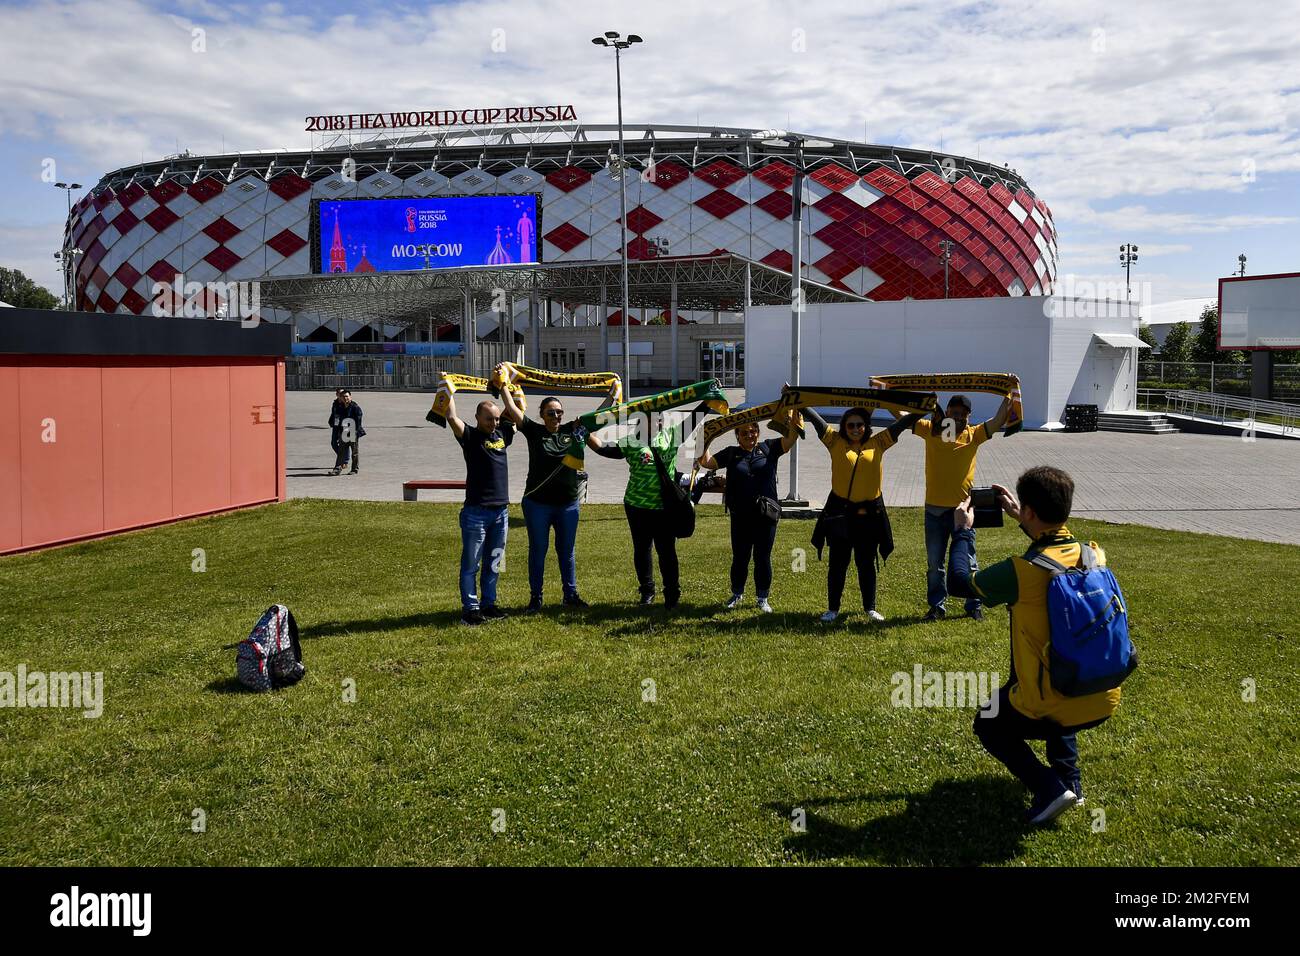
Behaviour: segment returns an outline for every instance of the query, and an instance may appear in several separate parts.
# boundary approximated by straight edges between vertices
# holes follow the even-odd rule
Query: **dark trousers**
[[[997,716],[986,716],[983,710],[975,716],[973,729],[985,749],[1018,777],[1037,798],[1058,796],[1079,777],[1076,732],[1096,726],[1108,718],[1066,728],[1050,720],[1029,718],[1014,708],[1009,699],[1009,684],[999,690]],[[1042,764],[1026,740],[1045,740],[1048,765]]]
[[[336,445],[336,459],[335,468],[342,469],[347,465],[350,451],[352,464],[350,469],[356,472],[359,468],[359,441],[345,442],[340,439]]]
[[[331,439],[331,446],[336,454],[336,467],[342,467],[348,462],[349,444],[344,442],[341,437],[341,430],[334,429]]]
[[[651,562],[651,548],[657,552],[665,599],[674,601],[680,597],[679,566],[676,550],[676,540],[672,526],[662,509],[643,509],[624,504],[633,543],[634,565],[642,596],[655,594],[655,584]]]
[[[875,561],[878,549],[878,543],[873,535],[858,525],[866,523],[851,519],[849,538],[829,538],[828,599],[828,610],[839,611],[851,555],[856,564],[864,611],[874,610],[876,599],[876,572]]]
[[[730,574],[731,589],[733,594],[742,594],[745,587],[751,556],[754,564],[754,579],[757,599],[769,598],[773,575],[771,557],[778,524],[754,513],[739,513],[732,511],[731,516],[731,541],[733,552]],[[752,503],[746,511],[753,512]]]

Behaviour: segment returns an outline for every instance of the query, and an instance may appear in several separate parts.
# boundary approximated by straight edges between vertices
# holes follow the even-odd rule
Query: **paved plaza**
[[[1027,466],[1050,463],[1067,469],[1076,480],[1075,513],[1091,518],[1285,543],[1300,542],[1300,441],[1262,438],[1250,443],[1231,436],[1180,434],[1159,436],[1106,432],[1076,434],[1024,432],[1010,438],[996,437],[979,451],[977,482],[1011,484]],[[361,474],[328,476],[333,459],[327,422],[332,392],[289,392],[287,396],[287,468],[289,497],[401,501],[401,482],[412,478],[464,479],[464,461],[451,432],[424,421],[432,393],[353,393],[364,412],[365,437],[361,443]],[[885,500],[892,506],[921,506],[924,492],[923,443],[906,434],[885,458]],[[799,492],[818,505],[829,492],[830,472],[826,451],[814,441],[802,445]],[[613,503],[621,501],[627,470],[623,464],[589,455],[589,501]],[[522,497],[527,464],[526,444],[520,440],[511,451],[511,500]],[[583,396],[564,396],[567,417],[593,409],[599,399]],[[460,501],[461,492],[421,492],[421,500]],[[461,411],[470,413],[479,396],[464,395]],[[785,494],[789,468],[782,465],[780,490]],[[733,405],[743,401],[743,391],[731,391]],[[678,467],[688,471],[689,460],[683,451]],[[536,413],[537,397],[530,397],[530,412]],[[728,435],[714,449],[733,441]]]

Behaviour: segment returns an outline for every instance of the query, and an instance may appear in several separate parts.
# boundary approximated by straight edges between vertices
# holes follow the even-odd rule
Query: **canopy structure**
[[[473,295],[478,311],[488,311],[495,296],[528,297],[572,304],[607,305],[613,310],[621,305],[621,263],[618,259],[523,265],[466,267],[403,272],[318,274],[267,278],[260,281],[261,306],[318,315],[325,320],[343,319],[380,322],[389,325],[459,322],[466,313],[466,299]],[[791,274],[771,266],[730,254],[688,257],[662,257],[628,262],[630,307],[661,309],[740,311],[748,305],[790,304]],[[801,283],[805,304],[870,301],[860,295],[805,280]]]
[[[1144,342],[1136,335],[1124,333],[1094,333],[1094,338],[1100,341],[1105,345],[1114,348],[1137,348],[1141,349],[1150,348],[1148,344]]]

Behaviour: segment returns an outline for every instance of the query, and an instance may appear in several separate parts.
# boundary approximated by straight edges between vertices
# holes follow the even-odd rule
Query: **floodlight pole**
[[[1120,246],[1120,263],[1125,267],[1126,275],[1126,299],[1131,298],[1131,267],[1138,259],[1138,246],[1127,243]]]
[[[620,207],[620,240],[622,297],[622,342],[624,373],[624,388],[630,392],[632,381],[630,347],[629,284],[629,269],[627,247],[626,168],[622,105],[621,98],[621,51],[619,45],[615,43],[616,65],[616,87],[618,118]]]
[[[63,270],[65,311],[71,311],[73,303],[70,290],[69,276],[72,275],[72,281],[75,285],[75,272],[70,272],[70,268],[75,269],[76,255],[81,251],[68,249],[71,239],[70,209],[71,203],[71,191],[81,188],[81,184],[57,182],[53,184],[65,192],[67,203],[67,212],[65,222],[65,227],[68,231],[68,244],[61,253],[56,254],[56,258],[60,259]]]
[[[800,382],[800,351],[801,315],[804,306],[801,284],[802,230],[802,193],[804,177],[802,151],[799,147],[802,141],[796,139],[796,168],[792,188],[792,215],[793,223],[791,285],[791,385],[798,386]],[[790,475],[787,499],[793,502],[800,500],[798,487],[799,443],[795,441],[789,453],[790,465]]]

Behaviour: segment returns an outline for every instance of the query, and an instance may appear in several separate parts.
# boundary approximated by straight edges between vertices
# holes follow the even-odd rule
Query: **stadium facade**
[[[181,309],[178,297],[158,295],[159,284],[246,282],[280,277],[371,270],[371,251],[354,247],[327,222],[320,205],[345,200],[492,196],[533,198],[536,223],[521,223],[521,231],[535,232],[534,258],[542,264],[616,261],[620,258],[619,191],[614,127],[564,123],[368,136],[322,136],[310,150],[176,156],[111,171],[73,207],[65,230],[65,249],[80,248],[74,299],[81,310],[140,314]],[[832,140],[816,150],[765,145],[757,130],[674,126],[626,126],[628,256],[633,260],[730,255],[788,272],[791,267],[793,186],[797,166],[805,173],[802,249],[806,280],[854,298],[881,301],[945,297],[941,241],[949,240],[948,293],[952,298],[1049,295],[1056,279],[1057,247],[1050,208],[1009,168],[942,153]],[[329,320],[300,311],[292,317],[303,339]],[[514,245],[497,243],[485,264],[513,261]],[[352,336],[373,320],[359,313],[339,332]],[[208,314],[220,314],[220,305],[204,290],[200,304]],[[263,309],[263,318],[287,320],[287,313]],[[511,238],[524,255],[522,234]]]

